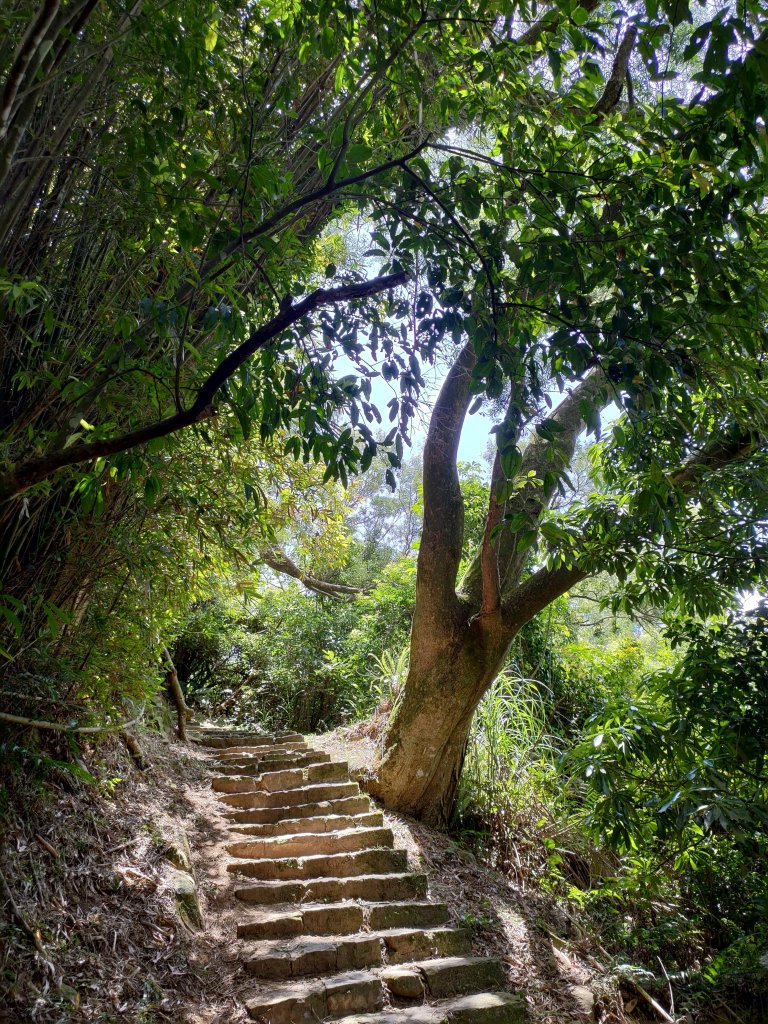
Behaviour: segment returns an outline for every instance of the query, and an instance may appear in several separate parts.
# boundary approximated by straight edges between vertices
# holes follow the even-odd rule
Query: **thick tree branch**
[[[607,114],[618,104],[628,72],[629,61],[637,39],[638,31],[636,25],[631,25],[626,32],[620,44],[615,57],[611,73],[600,98],[592,108],[592,113],[602,117]]]
[[[505,623],[515,632],[536,615],[559,597],[566,593],[574,586],[592,574],[574,567],[570,568],[560,567],[556,569],[541,568],[517,587],[512,597],[505,602],[504,612]]]
[[[571,463],[579,436],[586,426],[585,407],[600,409],[609,403],[611,396],[604,373],[599,369],[595,369],[566,395],[545,423],[554,429],[551,440],[534,432],[525,448],[520,474],[521,480],[530,479],[507,503],[506,511],[507,515],[524,514],[529,524],[522,529],[535,529],[549,505],[556,490],[558,477]],[[528,552],[517,550],[521,532],[501,531],[498,548],[499,566],[503,600],[516,587],[528,558]]]
[[[593,573],[574,566],[554,569],[540,569],[517,587],[504,606],[505,623],[515,631],[564,593]],[[754,433],[744,433],[738,437],[728,441],[716,440],[691,459],[679,470],[668,475],[668,480],[689,496],[695,496],[697,490],[707,475],[739,462],[756,452],[766,439]]]
[[[163,645],[162,649],[167,666],[166,685],[177,714],[177,727],[178,737],[182,742],[186,742],[186,722],[194,716],[186,703],[179,679],[177,670],[167,646]]]
[[[463,423],[472,397],[470,383],[476,356],[471,343],[467,343],[448,372],[433,409],[423,457],[423,494],[424,518],[418,558],[416,616],[433,622],[439,636],[452,622],[457,605],[455,588],[463,541],[464,511],[456,461]]]
[[[523,480],[532,472],[533,479],[502,504],[495,497],[506,482],[498,467],[498,455],[494,465],[491,495],[483,542],[473,557],[460,584],[460,596],[474,608],[482,608],[484,614],[493,612],[515,588],[528,557],[527,551],[519,552],[517,548],[522,530],[515,531],[502,527],[491,542],[491,531],[504,517],[524,513],[527,521],[526,530],[535,529],[542,514],[549,505],[556,488],[556,473],[570,464],[578,437],[585,425],[582,402],[600,408],[611,399],[602,370],[595,369],[564,398],[546,422],[556,431],[553,440],[548,440],[534,432],[524,450],[519,479]],[[508,422],[512,407],[503,421]]]
[[[138,723],[143,717],[143,708],[141,714],[132,720],[114,725],[92,726],[71,726],[60,723],[32,719],[0,711],[0,721],[6,722],[37,730],[59,732],[69,734],[96,734],[108,732],[119,732],[134,724]]]
[[[678,470],[667,475],[669,482],[687,493],[692,493],[707,473],[738,462],[754,453],[763,440],[758,434],[744,432],[734,439],[712,441],[699,453],[691,458]]]
[[[500,455],[497,449],[493,465],[489,497],[489,506],[479,554],[479,560],[481,591],[481,614],[488,615],[496,611],[501,605],[501,581],[499,575],[499,566],[497,546],[494,532],[501,522],[504,514],[504,503],[500,501],[498,495],[505,482],[505,478],[501,465]]]
[[[543,35],[556,33],[563,21],[563,16],[553,9],[545,14],[514,41],[517,46],[534,46]],[[593,11],[598,5],[599,0],[585,0],[578,6],[589,12]]]
[[[329,179],[316,189],[296,199],[277,210],[254,227],[242,232],[199,269],[200,278],[209,280],[222,272],[227,258],[255,239],[274,230],[287,218],[309,206],[327,199],[336,194],[384,173],[397,167],[405,168],[408,161],[412,159],[428,146],[430,137],[426,137],[412,150],[401,157],[395,158],[367,171],[337,181]]]
[[[308,589],[322,595],[340,599],[346,597],[355,597],[365,593],[366,589],[323,580],[304,571],[282,551],[270,545],[262,545],[259,551],[260,556],[267,566],[277,572],[291,577],[299,581]]]
[[[289,295],[284,298],[276,315],[252,333],[245,341],[222,360],[201,385],[191,406],[156,422],[113,438],[107,438],[93,442],[76,444],[25,462],[0,477],[0,503],[4,502],[65,467],[130,450],[157,438],[161,438],[215,415],[213,401],[220,388],[245,361],[295,323],[322,306],[368,297],[405,284],[409,275],[403,272],[331,289],[319,288],[294,305]]]

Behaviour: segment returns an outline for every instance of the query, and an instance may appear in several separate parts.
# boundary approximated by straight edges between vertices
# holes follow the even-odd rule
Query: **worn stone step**
[[[237,936],[244,939],[274,939],[295,937],[303,935],[336,935],[351,934],[365,927],[373,931],[393,929],[433,929],[448,924],[449,916],[446,905],[425,902],[348,903],[274,907],[267,911],[251,911],[247,919],[237,925]]]
[[[227,749],[231,751],[277,748],[288,745],[304,743],[304,737],[298,734],[284,734],[279,736],[271,735],[246,735],[223,734],[219,735],[201,735],[193,738],[201,745],[218,749]]]
[[[309,750],[307,745],[296,740],[280,741],[276,740],[269,744],[254,745],[250,743],[246,744],[230,744],[218,748],[221,756],[228,754],[234,757],[244,756],[263,756],[269,753],[284,753],[288,751],[297,752]]]
[[[389,901],[363,904],[366,924],[371,930],[429,928],[437,928],[449,923],[449,914],[446,904],[423,902],[396,902]]]
[[[347,762],[343,761],[332,761],[325,764],[320,764],[311,766],[306,769],[307,780],[311,783],[324,783],[349,781],[349,766]]]
[[[223,739],[235,738],[239,741],[252,741],[266,740],[273,741],[276,735],[275,733],[254,732],[253,730],[230,728],[229,729],[193,727],[187,732],[193,740],[199,740],[208,738]]]
[[[495,991],[469,995],[430,1004],[400,1008],[388,1008],[380,1012],[357,1013],[341,1018],[337,1024],[527,1024],[527,1012],[525,1000],[522,996],[502,991]],[[309,1018],[293,1016],[273,1024],[299,1024]]]
[[[360,969],[364,967],[378,967],[384,964],[400,964],[415,958],[462,956],[472,951],[468,933],[462,929],[440,928],[432,930],[399,929],[380,932],[361,932],[326,938],[306,938],[259,942],[244,963],[247,972],[260,978],[283,979]]]
[[[223,803],[229,806],[247,809],[278,808],[282,810],[294,806],[315,804],[359,795],[359,785],[353,782],[306,785],[298,789],[279,790],[272,792],[252,792],[231,794],[221,797]]]
[[[306,856],[352,852],[373,848],[390,848],[395,844],[391,829],[383,828],[355,828],[324,833],[302,833],[274,838],[236,842],[227,846],[228,853],[234,857],[251,859],[272,858],[278,859],[285,856]]]
[[[401,928],[378,932],[384,945],[386,962],[392,965],[404,964],[414,960],[422,960],[432,957],[436,958],[463,957],[470,956],[472,952],[470,934],[465,928],[445,928],[421,929]]]
[[[264,940],[289,938],[306,935],[334,935],[351,934],[362,929],[365,922],[363,904],[349,902],[333,904],[315,904],[272,908],[268,911],[252,911],[247,920],[237,923],[237,934],[239,938]]]
[[[291,945],[278,942],[259,943],[258,949],[243,962],[246,971],[256,977],[282,980],[313,975],[332,974],[380,965],[382,961],[381,942],[377,936],[360,933],[342,938],[325,938],[303,939]]]
[[[371,811],[370,799],[362,794],[357,796],[345,797],[334,800],[303,804],[285,807],[245,808],[227,816],[234,823],[248,824],[281,823],[300,818],[313,818],[325,815],[360,815]],[[238,794],[219,798],[223,801],[233,801],[243,795]]]
[[[235,888],[234,895],[243,902],[264,905],[287,903],[322,902],[335,902],[348,899],[378,902],[388,899],[396,901],[406,901],[425,896],[427,889],[427,876],[420,873],[375,874],[341,878],[319,878],[307,880],[273,881],[261,881],[256,884]]]
[[[407,852],[402,850],[376,848],[354,852],[274,859],[239,859],[227,864],[228,871],[247,877],[263,880],[300,880],[316,878],[345,878],[362,875],[395,873],[404,872],[407,868]]]
[[[331,763],[329,755],[317,753],[310,751],[297,751],[293,756],[273,755],[266,755],[262,758],[239,755],[217,757],[214,761],[215,770],[220,773],[229,774],[258,775],[268,771],[276,771],[286,769],[307,768]]]
[[[274,1024],[313,1024],[326,1019],[344,1017],[350,1014],[371,1012],[382,1008],[384,1004],[384,989],[380,979],[367,971],[346,973],[308,982],[279,986],[271,986],[263,992],[247,1000],[246,1005],[249,1014],[253,1019]]]
[[[442,958],[422,960],[385,968],[381,973],[382,980],[393,997],[421,1002],[426,999],[435,1000],[487,991],[497,991],[505,989],[506,980],[503,966],[498,959],[466,956],[451,956]]]
[[[322,834],[340,830],[362,827],[380,827],[384,821],[382,812],[369,810],[355,814],[332,814],[288,819],[252,824],[242,824],[244,815],[249,816],[253,812],[245,811],[226,815],[236,832],[255,837],[276,837],[302,833]]]
[[[272,763],[276,760],[286,759],[290,761],[292,767],[295,758],[309,756],[322,757],[321,752],[313,751],[305,742],[293,741],[288,743],[259,747],[229,748],[221,748],[214,751],[211,758],[215,764],[227,764],[235,762],[242,762],[246,764],[254,764],[262,762]]]
[[[306,769],[300,768],[288,768],[275,771],[248,772],[239,774],[226,772],[214,777],[212,781],[212,787],[216,792],[233,793],[271,791],[283,791],[315,784],[350,782],[347,764],[342,762],[331,762],[323,764],[313,765]]]
[[[213,776],[212,787],[215,792],[230,793],[247,793],[285,790],[291,788],[305,786],[307,781],[302,769],[287,769],[278,771],[263,773],[256,775],[243,775],[225,774]]]

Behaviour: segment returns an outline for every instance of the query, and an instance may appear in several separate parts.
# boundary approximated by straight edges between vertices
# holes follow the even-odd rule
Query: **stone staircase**
[[[331,1020],[347,1024],[524,1024],[524,999],[505,991],[504,970],[499,960],[473,957],[468,932],[450,925],[447,906],[429,902],[427,876],[408,870],[406,851],[395,849],[392,832],[349,776],[348,766],[308,747],[301,735],[252,736],[232,731],[199,730],[197,741],[214,750],[214,785],[233,833],[228,849],[234,896],[243,905],[236,931],[244,949],[243,964],[255,987],[246,1003],[250,1018],[272,1024],[295,1024]]]

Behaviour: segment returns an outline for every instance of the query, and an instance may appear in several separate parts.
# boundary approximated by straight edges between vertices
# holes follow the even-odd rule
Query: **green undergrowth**
[[[208,713],[227,718],[237,725],[315,732],[360,719],[373,711],[382,696],[381,668],[378,659],[407,645],[415,588],[415,562],[406,557],[385,567],[373,589],[354,602],[331,600],[306,593],[297,585],[268,589],[244,612],[242,604],[220,597],[200,604],[186,621],[174,647],[174,658],[191,704]]]
[[[763,623],[734,622],[689,632],[684,654],[672,669],[668,653],[654,660],[626,638],[598,645],[578,644],[579,672],[572,670],[570,643],[562,643],[547,665],[548,682],[519,675],[520,661],[514,662],[485,697],[476,714],[461,783],[455,828],[472,851],[530,892],[531,887],[560,904],[579,932],[589,934],[600,959],[618,977],[634,977],[666,1007],[671,985],[678,1012],[690,1010],[698,1021],[719,1020],[723,1002],[737,1009],[746,1021],[764,1020],[768,1007],[768,842],[763,826],[766,805],[760,789],[759,752],[750,746],[748,730],[762,724],[760,689],[748,682],[758,677]],[[720,716],[723,745],[740,728],[740,751],[716,749],[709,715]],[[739,675],[746,700],[734,700],[734,679],[729,677],[728,700],[717,701],[718,683],[726,673]],[[696,719],[706,720],[706,744],[697,732]]]

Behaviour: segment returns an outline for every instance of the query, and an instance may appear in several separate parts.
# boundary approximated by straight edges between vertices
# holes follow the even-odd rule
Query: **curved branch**
[[[555,8],[545,14],[522,34],[514,40],[516,46],[534,46],[543,35],[556,33],[563,21],[563,16],[558,13]],[[577,6],[589,12],[593,11],[598,5],[599,0],[585,0]]]
[[[262,546],[258,552],[263,562],[276,572],[289,576],[299,581],[308,589],[324,596],[328,596],[338,599],[346,597],[354,597],[367,593],[366,589],[323,580],[304,571],[282,551],[272,546]]]
[[[319,288],[294,305],[290,296],[284,297],[278,312],[273,318],[253,332],[245,341],[222,360],[201,385],[192,406],[156,422],[116,437],[71,446],[28,461],[0,476],[0,503],[6,501],[65,467],[130,450],[157,438],[164,437],[216,415],[216,411],[212,404],[217,392],[245,361],[295,323],[321,306],[367,297],[405,284],[410,279],[406,271],[331,289]]]
[[[336,181],[328,180],[315,190],[294,200],[277,210],[251,229],[244,231],[220,250],[212,260],[200,267],[199,274],[200,278],[209,280],[221,273],[224,261],[244,245],[273,230],[290,215],[300,211],[305,207],[321,201],[352,186],[357,185],[397,167],[405,168],[408,162],[424,150],[430,144],[428,135],[414,149],[400,157],[393,159],[361,173]]]
[[[570,465],[578,438],[586,425],[584,405],[601,408],[608,404],[611,396],[607,386],[607,378],[601,369],[596,368],[564,397],[546,422],[557,429],[551,440],[534,432],[524,450],[520,476],[521,480],[531,479],[508,502],[506,511],[508,515],[524,513],[530,524],[523,529],[535,529],[556,491],[558,474]],[[519,534],[510,530],[501,532],[498,547],[503,599],[518,582],[528,558],[528,551],[518,551]]]
[[[758,434],[745,432],[733,439],[712,441],[696,455],[691,457],[680,469],[668,475],[669,483],[687,493],[692,493],[706,473],[725,467],[752,455],[763,440]]]
[[[556,472],[570,464],[578,437],[585,425],[582,403],[596,404],[601,407],[609,402],[605,374],[597,368],[564,397],[547,421],[557,429],[553,440],[548,440],[534,432],[525,448],[518,477],[523,482],[531,473],[533,478],[504,503],[497,500],[497,494],[507,483],[495,459],[484,540],[474,555],[461,582],[459,593],[484,614],[489,614],[497,609],[515,589],[528,558],[528,553],[517,549],[521,530],[513,531],[502,526],[502,515],[526,514],[527,524],[522,530],[534,529],[550,502],[556,487]],[[501,528],[494,541],[490,533],[500,524]],[[511,406],[505,418],[507,423],[511,412]]]
[[[574,567],[561,567],[554,569],[541,568],[518,586],[513,596],[504,603],[504,620],[513,633],[559,597],[566,593],[574,586],[592,574]]]
[[[0,712],[0,720],[30,728],[42,731],[62,732],[68,734],[95,734],[107,732],[119,732],[143,720],[143,708],[141,714],[134,719],[114,725],[94,726],[77,726],[71,727],[67,725],[43,720],[36,720],[3,712]]]

